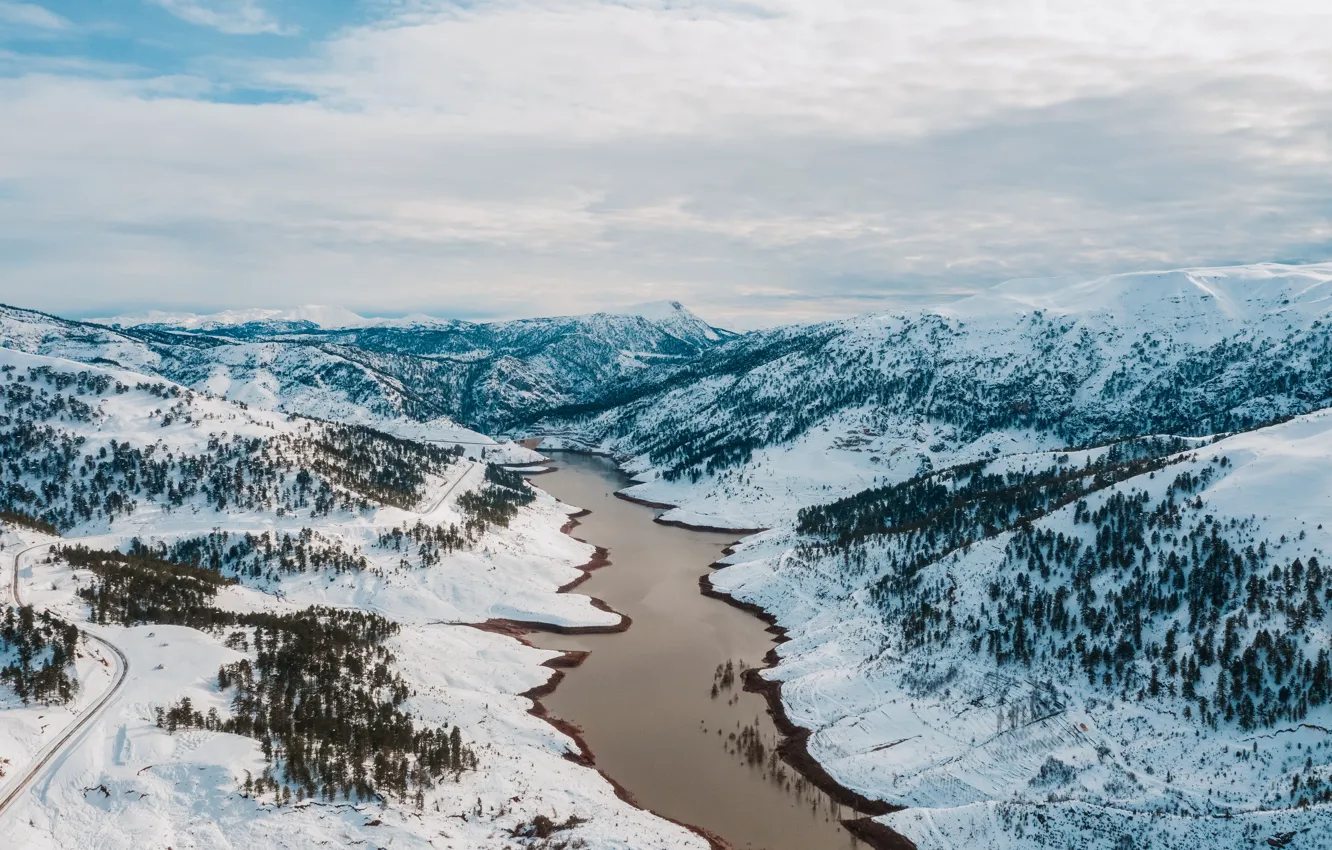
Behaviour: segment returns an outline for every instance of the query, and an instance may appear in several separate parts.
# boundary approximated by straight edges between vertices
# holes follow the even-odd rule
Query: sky
[[[136,312],[339,304],[367,315],[428,314],[477,319],[594,311],[610,305],[676,298],[715,323],[741,329],[946,301],[1008,279],[1267,261],[1332,260],[1332,50],[1332,5],[1288,0],[556,0],[0,0],[0,301],[80,318]]]

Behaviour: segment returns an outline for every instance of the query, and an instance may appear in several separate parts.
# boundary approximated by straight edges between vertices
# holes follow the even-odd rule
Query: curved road
[[[55,760],[76,737],[101,715],[111,700],[123,688],[129,669],[129,663],[123,652],[113,644],[98,636],[84,631],[85,638],[101,644],[117,659],[119,669],[111,685],[51,743],[44,748],[22,776],[10,780],[12,786],[3,792],[4,796],[0,798],[0,821],[4,818],[10,808],[29,787],[37,776]],[[19,577],[23,556],[38,549],[50,547],[50,542],[27,547],[15,554],[11,588],[14,605],[21,606],[21,588]]]

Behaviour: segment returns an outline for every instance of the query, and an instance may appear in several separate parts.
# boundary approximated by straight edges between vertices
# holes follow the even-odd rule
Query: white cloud
[[[491,0],[467,7],[414,4],[390,21],[346,31],[301,62],[255,63],[234,83],[312,91],[314,102],[250,106],[193,100],[207,80],[89,81],[44,74],[0,82],[0,112],[24,131],[0,135],[0,300],[101,314],[131,303],[207,307],[343,302],[362,311],[419,309],[530,315],[672,296],[732,325],[843,314],[910,299],[950,296],[1009,277],[1232,261],[1328,257],[1332,250],[1331,56],[1310,38],[1327,20],[1297,4],[1139,2],[1109,8],[1018,0],[990,4],[779,0],[695,3]]]
[[[254,0],[151,0],[174,15],[190,23],[211,27],[230,34],[289,34],[291,30],[283,26]]]
[[[39,5],[14,2],[0,2],[0,24],[4,24],[46,30],[61,30],[69,27],[69,22],[62,17]]]

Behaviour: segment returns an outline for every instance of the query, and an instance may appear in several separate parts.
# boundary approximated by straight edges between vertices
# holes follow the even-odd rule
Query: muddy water
[[[856,814],[830,799],[772,756],[779,737],[761,696],[741,691],[740,665],[759,666],[773,639],[757,617],[700,593],[698,579],[736,535],[691,531],[653,523],[657,511],[613,497],[628,481],[604,458],[561,453],[556,456],[557,471],[534,478],[533,482],[567,503],[591,510],[573,534],[610,550],[611,565],[597,571],[576,591],[598,597],[633,620],[624,633],[586,636],[530,635],[529,639],[545,648],[587,650],[592,654],[543,701],[551,714],[580,726],[599,768],[623,785],[647,809],[723,836],[733,847],[769,850],[835,850],[857,846],[838,820]]]

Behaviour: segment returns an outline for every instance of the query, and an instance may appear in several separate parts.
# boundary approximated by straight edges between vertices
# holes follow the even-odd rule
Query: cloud
[[[334,302],[363,311],[527,315],[677,297],[716,321],[738,326],[837,315],[956,296],[1008,278],[1220,262],[1332,257],[1332,101],[1325,90],[1332,59],[1303,36],[1318,23],[1294,7],[1163,3],[1106,10],[1011,0],[996,5],[850,2],[692,3],[492,0],[469,5],[400,4],[394,17],[344,30],[300,60],[259,60],[199,78],[86,80],[48,72],[0,82],[0,110],[24,132],[0,135],[0,300],[89,315],[133,305],[204,308]],[[245,105],[202,100],[211,85],[241,85],[309,94],[306,102]]]
[[[10,25],[51,31],[67,29],[70,25],[66,19],[39,5],[14,2],[0,2],[0,23]]]
[[[217,29],[227,34],[290,34],[293,30],[283,26],[254,0],[150,0],[177,17],[188,22]]]

